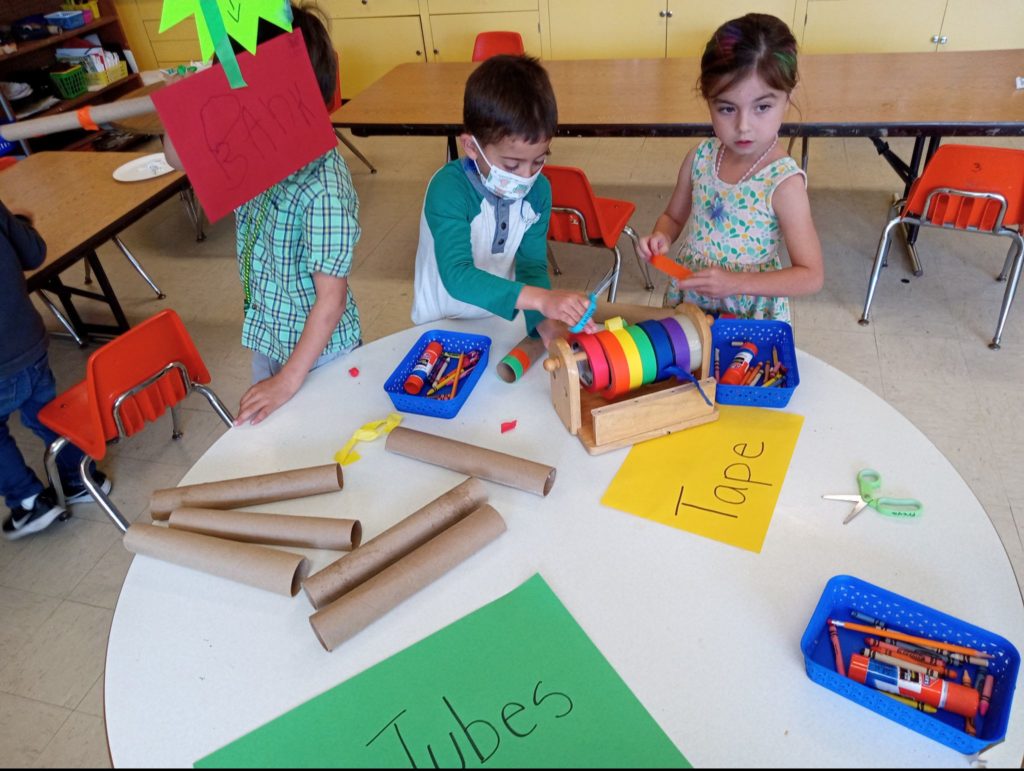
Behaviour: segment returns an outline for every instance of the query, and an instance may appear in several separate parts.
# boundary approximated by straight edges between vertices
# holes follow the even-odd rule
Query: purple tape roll
[[[690,373],[690,349],[686,334],[681,325],[673,317],[668,317],[660,320],[660,322],[667,332],[669,336],[674,351],[676,364],[680,370],[686,373]]]

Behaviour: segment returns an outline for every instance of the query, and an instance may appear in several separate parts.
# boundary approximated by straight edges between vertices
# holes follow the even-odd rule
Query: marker
[[[944,642],[937,641],[889,629],[885,636],[900,641],[930,647],[970,656],[989,657],[990,655],[976,649]],[[832,621],[839,627],[867,633],[875,633],[876,627],[868,626],[852,622]]]
[[[837,630],[834,624],[830,622],[828,626],[835,659],[836,670],[840,676],[846,677],[846,673],[839,639]]]
[[[907,697],[896,694],[883,691],[882,693],[890,698],[917,710],[930,714],[937,712],[937,708],[923,703]]]
[[[994,676],[991,674],[986,674],[984,678],[984,684],[980,700],[979,710],[981,715],[984,717],[987,713],[989,707],[994,685]]]

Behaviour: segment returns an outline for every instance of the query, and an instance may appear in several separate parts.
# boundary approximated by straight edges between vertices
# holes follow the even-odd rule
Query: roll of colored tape
[[[643,384],[643,366],[641,356],[637,345],[632,336],[625,328],[607,330],[617,339],[621,346],[627,362],[629,379],[629,390],[635,390]]]
[[[668,334],[673,348],[676,366],[684,372],[690,373],[690,347],[686,334],[676,318],[672,317],[668,317],[660,320],[660,322]]]
[[[624,329],[634,340],[640,355],[642,371],[642,386],[654,382],[658,373],[657,359],[652,342],[644,330],[636,325],[627,325]]]
[[[610,400],[627,393],[630,389],[630,375],[628,362],[620,342],[610,330],[605,330],[596,334],[595,338],[604,350],[610,373],[608,388],[601,394],[604,398]]]
[[[570,335],[568,339],[574,351],[581,350],[587,354],[586,366],[579,366],[581,383],[585,390],[592,392],[598,392],[606,389],[610,382],[610,372],[607,357],[601,345],[596,339],[596,335],[582,333]]]
[[[687,337],[690,353],[691,372],[699,367],[702,361],[703,356],[702,345],[702,339],[693,321],[689,316],[678,314],[673,317],[678,321]]]
[[[665,368],[675,365],[674,351],[667,330],[656,320],[641,321],[638,326],[646,332],[655,352],[658,368],[657,380],[665,379],[670,376],[665,372]]]

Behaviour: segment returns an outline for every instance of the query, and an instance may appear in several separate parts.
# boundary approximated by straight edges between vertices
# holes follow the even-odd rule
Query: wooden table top
[[[794,108],[782,133],[816,136],[1024,135],[1024,90],[1015,90],[1015,76],[1024,75],[1024,50],[974,52],[804,55],[800,57],[801,82],[794,94]],[[699,62],[696,58],[544,61],[556,93],[559,110],[559,136],[680,136],[711,135],[708,108],[696,89]],[[332,114],[334,125],[352,128],[356,134],[402,134],[445,135],[461,129],[464,82],[477,63],[408,63],[395,68]]]
[[[31,275],[51,268],[66,258],[96,247],[136,220],[152,208],[188,185],[187,175],[177,171],[144,181],[126,183],[113,180],[113,171],[128,161],[149,154],[141,152],[79,152],[64,151],[33,153],[0,174],[0,198],[8,208],[26,209],[34,214],[36,228],[48,245],[45,264]]]

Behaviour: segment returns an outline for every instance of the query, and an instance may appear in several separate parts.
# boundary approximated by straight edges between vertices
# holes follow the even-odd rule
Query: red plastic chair
[[[1021,232],[1024,221],[1024,150],[980,146],[946,145],[938,149],[918,179],[913,183],[908,198],[894,205],[901,211],[885,226],[872,269],[860,325],[868,325],[870,307],[881,270],[885,266],[894,228],[900,224],[936,227],[1008,237],[1013,241],[997,281],[1009,279],[1004,295],[995,333],[989,347],[998,350],[1008,313],[1016,292],[1024,262],[1024,237]]]
[[[97,349],[88,359],[85,379],[59,395],[39,412],[40,421],[60,436],[47,450],[45,458],[46,469],[62,506],[65,502],[56,463],[57,453],[70,441],[85,453],[80,468],[83,483],[123,533],[129,525],[112,502],[90,476],[91,461],[103,459],[108,442],[133,436],[147,424],[160,418],[168,408],[172,411],[173,439],[180,439],[178,404],[193,391],[201,393],[228,427],[232,425],[232,416],[214,392],[205,386],[212,380],[203,360],[176,312],[169,309],[160,312]]]
[[[336,68],[336,80],[335,89],[331,103],[328,106],[328,113],[332,113],[342,106],[341,82],[340,77],[340,59],[336,49],[334,53]],[[372,164],[341,132],[340,128],[334,127],[335,134],[342,143],[358,158],[367,166],[372,174],[376,174],[377,170]]]
[[[486,31],[478,34],[475,40],[472,58],[472,62],[480,62],[499,54],[522,55],[526,52],[521,35],[517,32],[509,31]]]
[[[654,288],[647,264],[640,258],[638,248],[639,238],[636,231],[627,223],[637,207],[630,202],[596,196],[584,172],[577,168],[545,164],[543,172],[550,182],[552,190],[552,211],[548,234],[549,241],[607,248],[614,254],[614,276],[608,291],[608,301],[614,302],[617,292],[621,262],[621,253],[617,244],[623,233],[631,239],[636,257],[645,280],[645,288],[649,291]],[[556,274],[561,272],[552,258]]]

